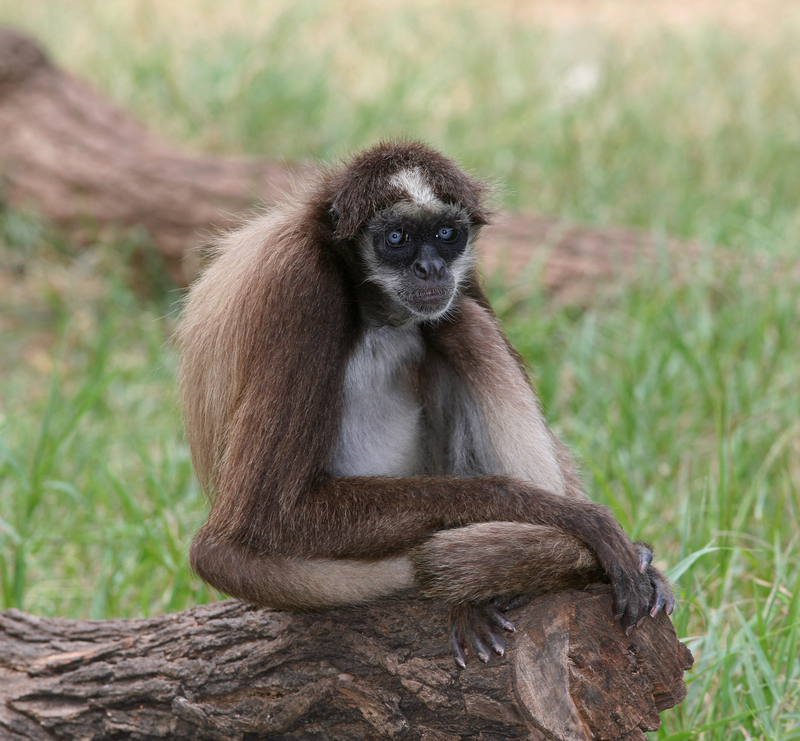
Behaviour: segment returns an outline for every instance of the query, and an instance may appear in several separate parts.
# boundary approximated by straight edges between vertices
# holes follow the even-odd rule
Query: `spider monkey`
[[[514,631],[504,611],[515,597],[607,580],[613,587],[613,615],[627,631],[675,603],[667,580],[651,565],[652,553],[647,545],[631,542],[609,511],[586,498],[567,448],[549,431],[520,358],[504,334],[477,279],[474,245],[481,227],[488,223],[487,186],[436,151],[416,142],[382,143],[339,167],[326,170],[288,201],[221,240],[214,260],[189,291],[178,335],[181,352],[179,375],[185,423],[196,474],[213,501],[209,516],[190,547],[191,566],[206,581],[228,595],[280,609],[313,609],[362,603],[415,587],[421,595],[450,603],[451,642],[457,663],[463,667],[471,648],[483,662],[504,651],[503,631]]]

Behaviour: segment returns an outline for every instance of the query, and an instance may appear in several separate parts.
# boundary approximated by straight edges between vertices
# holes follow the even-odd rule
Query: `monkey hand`
[[[491,657],[491,652],[502,657],[505,651],[505,640],[501,631],[514,632],[514,627],[492,602],[460,602],[451,604],[449,615],[451,630],[451,645],[456,662],[460,668],[466,668],[467,658],[467,651],[470,647],[482,662],[488,663]]]

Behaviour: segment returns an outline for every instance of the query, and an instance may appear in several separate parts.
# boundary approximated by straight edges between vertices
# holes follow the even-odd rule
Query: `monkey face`
[[[458,293],[461,282],[473,264],[473,230],[467,212],[459,206],[439,203],[424,205],[402,201],[376,215],[370,222],[361,243],[369,281],[381,289],[386,308],[401,309],[408,315],[407,319],[417,322],[439,318],[448,310]]]

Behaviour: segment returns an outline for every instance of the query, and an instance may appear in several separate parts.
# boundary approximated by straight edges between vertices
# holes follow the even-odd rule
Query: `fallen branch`
[[[86,242],[98,229],[144,227],[165,259],[169,271],[182,284],[191,279],[199,264],[197,249],[215,232],[237,225],[256,204],[274,202],[309,172],[309,167],[289,167],[263,161],[191,155],[156,137],[126,112],[80,80],[53,65],[35,41],[15,30],[0,30],[0,198],[12,206],[33,208],[70,234],[77,243]],[[650,235],[630,229],[582,227],[539,216],[518,214],[502,218],[486,232],[481,244],[486,270],[503,272],[507,284],[535,278],[552,296],[571,303],[590,304],[599,285],[608,285],[639,273],[642,266],[658,265],[659,253],[685,257],[698,247],[669,240],[658,246]]]
[[[226,739],[277,737],[284,739],[334,739],[397,738],[448,741],[460,738],[505,739],[644,739],[643,731],[659,728],[659,712],[680,702],[686,693],[682,675],[692,664],[691,652],[678,640],[667,616],[650,619],[629,637],[612,621],[609,588],[600,586],[544,596],[512,615],[517,628],[505,657],[485,666],[476,660],[459,672],[447,648],[442,605],[410,599],[388,600],[366,608],[307,614],[276,612],[228,600],[157,618],[96,621],[37,618],[12,609],[0,615],[0,737],[13,741],[55,739]]]
[[[54,66],[33,39],[11,29],[0,29],[0,171],[2,175],[2,199],[13,206],[33,207],[79,240],[84,233],[104,227],[128,228],[137,225],[145,227],[176,277],[185,281],[196,268],[196,259],[182,267],[181,263],[214,231],[241,223],[242,213],[261,199],[271,203],[290,187],[294,173],[286,167],[248,159],[200,156],[184,153],[148,132],[135,118],[103,97],[89,85]]]

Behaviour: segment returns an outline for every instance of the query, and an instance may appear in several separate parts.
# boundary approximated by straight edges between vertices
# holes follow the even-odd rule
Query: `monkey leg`
[[[201,532],[190,548],[190,562],[194,570],[207,582],[220,591],[243,600],[279,609],[313,610],[363,603],[412,588],[414,584],[411,561],[404,555],[372,561],[350,559],[294,558],[261,554],[246,546],[232,541],[206,539]]]
[[[466,650],[469,645],[483,662],[488,662],[491,651],[502,656],[506,647],[502,631],[513,632],[514,628],[502,612],[524,602],[525,598],[546,592],[582,587],[592,582],[607,579],[592,551],[574,536],[555,528],[516,522],[488,522],[437,532],[411,553],[415,578],[423,596],[450,601],[451,644],[457,664],[466,666]],[[636,542],[635,546],[639,555],[639,571],[649,577],[651,588],[650,615],[654,617],[662,608],[670,615],[675,603],[668,581],[651,563],[654,554],[646,544]]]
[[[472,649],[481,661],[488,662],[492,652],[502,657],[505,650],[503,631],[513,632],[514,626],[503,614],[495,598],[528,595],[580,586],[605,577],[594,555],[581,541],[556,528],[514,522],[488,522],[438,532],[411,553],[416,579],[424,596],[450,601],[450,640],[456,663],[462,668],[466,666],[468,647]]]
[[[416,579],[424,596],[443,599],[452,603],[467,602],[482,603],[499,596],[546,592],[584,586],[592,581],[604,579],[604,573],[592,551],[575,537],[556,528],[516,522],[487,522],[437,532],[411,553]]]

